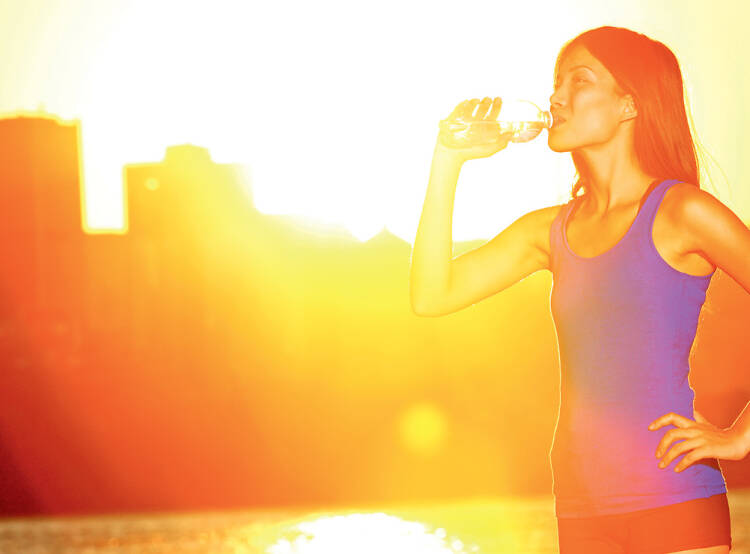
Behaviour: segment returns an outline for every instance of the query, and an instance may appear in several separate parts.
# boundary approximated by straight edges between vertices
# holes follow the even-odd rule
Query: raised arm
[[[452,313],[478,302],[507,288],[539,270],[549,268],[549,236],[550,226],[561,206],[546,207],[524,214],[486,243],[457,257],[452,259],[451,220],[453,193],[443,190],[442,196],[435,193],[433,208],[441,206],[444,225],[434,233],[440,233],[440,249],[436,243],[432,245],[435,262],[433,266],[424,266],[421,271],[428,272],[433,269],[431,287],[421,287],[427,279],[419,280],[421,275],[414,261],[427,258],[420,258],[419,246],[428,244],[429,229],[423,231],[423,244],[416,241],[412,258],[411,286],[413,311],[418,315],[435,317]]]
[[[410,271],[410,300],[413,312],[422,316],[437,316],[452,313],[502,290],[538,270],[548,267],[549,226],[561,206],[536,210],[522,216],[487,243],[454,259],[452,257],[452,217],[456,187],[461,167],[465,161],[491,156],[506,147],[513,133],[480,137],[458,148],[441,130],[433,155],[429,181],[422,212],[412,252]],[[460,103],[453,112],[465,120],[494,119],[501,104],[500,99],[485,98],[481,102],[477,99]]]

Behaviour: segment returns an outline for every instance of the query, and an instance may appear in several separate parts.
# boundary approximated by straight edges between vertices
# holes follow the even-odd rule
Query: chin
[[[570,152],[571,148],[559,143],[559,140],[551,139],[548,135],[548,146],[552,151],[560,153],[566,152]]]

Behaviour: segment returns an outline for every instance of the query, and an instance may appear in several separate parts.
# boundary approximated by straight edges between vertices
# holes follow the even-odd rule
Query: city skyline
[[[704,3],[670,0],[648,6],[583,2],[534,8],[535,2],[505,8],[502,4],[479,2],[473,7],[482,17],[457,16],[450,6],[386,2],[361,12],[338,0],[327,0],[315,6],[287,1],[264,4],[219,2],[209,10],[188,2],[176,17],[169,3],[75,0],[66,3],[38,0],[35,11],[13,1],[0,6],[0,38],[5,66],[13,75],[0,92],[0,113],[43,106],[50,112],[82,121],[83,175],[94,229],[122,225],[122,167],[126,161],[161,160],[165,145],[187,143],[209,146],[214,161],[242,163],[252,168],[256,206],[263,213],[302,214],[312,221],[342,225],[362,241],[385,228],[410,243],[414,240],[439,123],[461,99],[488,96],[518,97],[548,106],[555,55],[566,40],[585,27],[609,21],[640,30],[672,47],[680,60],[697,137],[708,151],[706,166],[713,180],[703,184],[745,221],[750,221],[750,190],[743,145],[735,130],[747,128],[747,58],[735,54],[743,49],[745,2],[726,2],[717,8]],[[473,161],[463,168],[457,193],[453,229],[456,240],[490,239],[523,213],[563,201],[571,188],[574,173],[569,154],[550,153],[544,134],[528,144],[513,145],[488,160]],[[507,18],[522,24],[497,26]],[[697,20],[707,23],[684,34]],[[535,21],[531,36],[525,22]]]
[[[547,459],[558,403],[557,350],[549,310],[550,272],[537,272],[503,293],[444,318],[418,318],[410,307],[408,284],[411,245],[387,231],[364,243],[345,233],[320,234],[293,218],[257,213],[232,164],[215,164],[204,148],[188,145],[169,147],[164,162],[127,165],[123,172],[132,224],[127,234],[86,234],[80,224],[78,128],[43,118],[0,120],[0,210],[0,256],[7,261],[0,275],[0,402],[4,407],[0,425],[0,512],[6,515],[247,507],[450,498],[476,494],[510,495],[547,494],[552,489]],[[714,422],[727,426],[746,397],[749,296],[719,270],[710,286],[690,375],[699,410]],[[731,486],[750,485],[749,461],[721,464]],[[454,242],[457,255],[481,244]]]

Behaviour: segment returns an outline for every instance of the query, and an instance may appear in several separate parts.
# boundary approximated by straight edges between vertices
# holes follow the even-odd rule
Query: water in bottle
[[[459,118],[446,118],[440,122],[440,129],[449,145],[456,147],[466,147],[495,142],[500,134],[511,133],[510,142],[527,142],[539,135],[544,128],[548,129],[552,124],[552,114],[548,111],[544,111],[530,101],[516,99],[502,100],[500,112],[495,120],[474,120]]]

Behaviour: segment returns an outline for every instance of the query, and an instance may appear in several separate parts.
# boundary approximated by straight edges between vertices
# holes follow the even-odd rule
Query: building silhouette
[[[0,259],[4,260],[0,278],[0,387],[3,409],[0,424],[0,511],[16,513],[33,513],[43,508],[45,492],[49,492],[43,477],[50,467],[42,452],[56,452],[60,470],[59,478],[74,481],[81,468],[70,464],[69,454],[79,451],[73,436],[66,447],[66,427],[73,423],[65,418],[65,410],[53,417],[43,408],[63,404],[54,382],[79,375],[83,366],[84,332],[80,300],[86,287],[85,256],[80,187],[80,126],[78,121],[65,122],[53,117],[20,117],[0,119]]]

